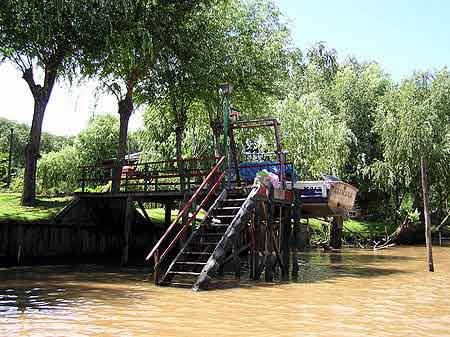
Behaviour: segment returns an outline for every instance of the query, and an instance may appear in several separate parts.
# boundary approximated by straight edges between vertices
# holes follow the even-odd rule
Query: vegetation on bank
[[[71,197],[39,197],[33,206],[22,206],[20,203],[20,194],[16,193],[0,193],[0,221],[27,221],[32,222],[47,221],[51,221],[56,214],[71,201]],[[370,222],[361,220],[347,219],[344,223],[343,233],[344,237],[357,235],[366,238],[379,237],[385,235],[385,228],[390,233],[395,230],[394,226],[390,226],[381,222]],[[156,223],[164,224],[165,210],[162,208],[146,209],[151,220]],[[309,223],[311,226],[313,234],[317,235],[327,230],[328,223],[324,221],[316,219],[310,219]],[[172,210],[171,219],[174,220],[177,214],[177,210]],[[202,214],[198,215],[201,219]]]
[[[70,202],[71,198],[69,197],[38,197],[34,204],[31,206],[21,206],[21,195],[17,193],[0,193],[0,221],[28,221],[32,222],[47,221],[51,221],[56,214]]]

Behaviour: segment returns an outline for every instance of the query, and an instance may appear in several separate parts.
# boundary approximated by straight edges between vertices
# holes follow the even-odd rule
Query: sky
[[[350,56],[354,56],[361,60],[378,62],[396,80],[401,80],[416,70],[432,70],[442,68],[450,63],[450,45],[447,38],[450,33],[450,1],[446,0],[352,0],[275,0],[286,15],[292,32],[294,45],[304,50],[319,41],[325,42],[328,47],[336,49],[340,59]],[[58,82],[53,92],[45,114],[43,130],[60,135],[74,135],[84,128],[92,115],[103,112],[116,113],[117,105],[115,97],[96,92],[96,82],[87,82],[70,86]],[[33,110],[33,100],[28,88],[20,73],[11,64],[1,64],[0,69],[0,116],[30,124]],[[130,130],[136,129],[143,124],[141,114],[138,110],[130,119]]]

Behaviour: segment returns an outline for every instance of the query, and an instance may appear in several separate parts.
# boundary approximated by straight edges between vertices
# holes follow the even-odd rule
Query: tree
[[[119,134],[119,121],[117,117],[110,114],[99,114],[90,120],[86,128],[82,130],[75,141],[75,147],[79,155],[80,162],[77,165],[97,165],[106,159],[113,159],[117,150],[117,142]]]
[[[117,118],[110,114],[99,114],[90,120],[86,128],[82,130],[75,140],[73,144],[67,145],[60,149],[44,154],[38,165],[38,180],[43,191],[49,194],[73,192],[79,185],[79,181],[82,176],[81,167],[99,165],[103,160],[113,158],[117,149],[117,142],[119,131],[119,122]]]
[[[283,136],[284,148],[288,151],[290,160],[292,160],[302,179],[315,179],[320,178],[320,173],[329,173],[339,176],[343,173],[350,154],[350,145],[355,137],[347,126],[343,118],[335,115],[323,104],[317,94],[310,94],[304,95],[299,99],[295,97],[289,97],[280,104],[277,110],[277,116],[283,126]]]
[[[9,152],[10,142],[10,130],[13,129],[12,158],[15,168],[23,169],[25,162],[25,150],[30,131],[30,127],[25,124],[12,121],[5,118],[0,118],[0,152]],[[40,153],[43,154],[54,151],[58,151],[68,145],[72,145],[74,137],[58,136],[43,132],[41,138]]]
[[[210,126],[212,131],[215,154],[219,155],[221,151],[221,137],[223,129],[222,99],[219,94],[218,87],[219,83],[230,82],[233,86],[232,103],[238,110],[245,111],[247,118],[265,114],[267,99],[280,93],[280,83],[287,78],[287,68],[290,43],[290,35],[280,11],[272,1],[256,1],[246,2],[237,0],[222,3],[209,8],[199,15],[192,28],[198,38],[193,41],[193,47],[196,52],[193,65],[197,76],[194,84],[197,88],[198,97],[203,103],[208,113]]]
[[[82,48],[95,45],[96,32],[92,23],[98,8],[96,1],[82,0],[73,1],[67,0],[62,1],[18,0],[3,0],[0,15],[0,57],[8,60],[17,66],[27,84],[34,99],[34,107],[32,123],[27,145],[25,156],[24,188],[22,198],[22,204],[30,204],[35,200],[36,190],[36,177],[37,161],[40,155],[41,132],[45,111],[55,83],[58,77],[69,77],[73,73],[76,57]],[[42,84],[37,83],[36,69],[43,75]]]
[[[119,1],[104,4],[103,13],[103,19],[96,24],[103,29],[104,43],[91,54],[85,54],[83,72],[88,76],[96,76],[116,97],[118,101],[118,111],[120,118],[120,128],[116,159],[119,163],[123,160],[126,150],[127,136],[129,119],[134,109],[134,101],[135,91],[142,81],[150,76],[156,63],[163,61],[160,57],[160,52],[179,38],[177,28],[189,13],[195,10],[206,1],[175,1],[153,2],[142,0],[132,0],[127,2]],[[120,188],[120,170],[116,168],[113,172],[113,192],[118,192]]]
[[[347,125],[355,136],[355,141],[350,144],[351,155],[345,169],[343,178],[357,186],[359,190],[358,197],[361,206],[367,206],[369,199],[376,196],[368,195],[373,189],[373,183],[368,176],[366,168],[370,166],[374,161],[381,158],[381,146],[378,135],[373,132],[373,128],[376,110],[382,98],[389,89],[392,84],[389,78],[380,68],[378,64],[374,63],[360,63],[355,59],[351,59],[339,67],[339,69],[336,73],[329,93],[330,99],[334,100],[333,107],[334,105],[337,113],[344,117]]]
[[[394,209],[398,209],[408,195],[413,201],[412,207],[421,209],[420,168],[420,161],[422,156],[428,163],[428,176],[430,189],[440,191],[441,207],[443,198],[448,198],[450,189],[449,178],[450,157],[449,146],[449,135],[450,125],[449,121],[450,111],[450,74],[444,69],[436,74],[424,73],[419,73],[404,81],[398,88],[394,88],[386,94],[377,110],[374,127],[375,131],[379,136],[382,144],[382,159],[375,161],[371,167],[371,172],[375,180],[381,188],[390,191],[393,197]]]

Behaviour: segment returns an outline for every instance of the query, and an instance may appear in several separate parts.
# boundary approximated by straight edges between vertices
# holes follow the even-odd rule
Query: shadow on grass
[[[70,202],[67,200],[48,200],[38,199],[30,206],[41,209],[45,209],[57,211],[56,208],[62,208],[68,204]]]

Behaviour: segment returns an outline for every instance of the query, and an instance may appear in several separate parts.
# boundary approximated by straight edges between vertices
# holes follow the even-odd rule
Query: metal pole
[[[13,137],[14,131],[12,127],[10,130],[9,150],[8,165],[8,175],[6,187],[9,188],[11,184],[11,179],[12,163],[12,159],[13,141]]]
[[[226,188],[231,188],[231,182],[230,169],[231,165],[230,164],[230,160],[228,148],[228,137],[230,117],[229,108],[229,102],[228,93],[225,93],[223,97],[223,156],[225,157],[224,164],[224,170],[227,170],[227,177]]]
[[[223,155],[226,159],[227,158],[228,146],[228,139],[229,119],[229,102],[228,95],[226,94],[223,99],[223,150]]]

